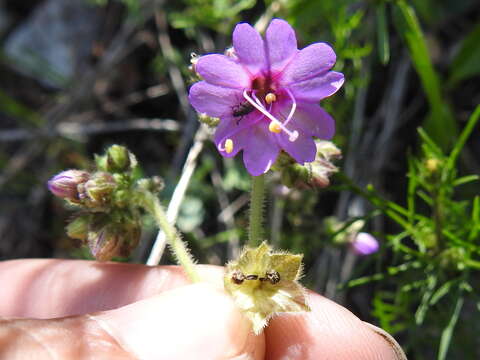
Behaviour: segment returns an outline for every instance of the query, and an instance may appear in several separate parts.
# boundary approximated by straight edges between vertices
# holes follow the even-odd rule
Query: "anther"
[[[275,121],[271,121],[269,125],[269,131],[275,133],[280,133],[282,130],[279,124]]]
[[[226,138],[225,145],[225,152],[228,154],[232,153],[234,145],[233,142],[233,140],[229,138],[227,140]]]
[[[265,102],[268,104],[270,104],[276,101],[276,95],[273,93],[268,93],[265,97]]]

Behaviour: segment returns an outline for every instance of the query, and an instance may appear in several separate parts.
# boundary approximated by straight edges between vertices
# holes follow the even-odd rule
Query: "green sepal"
[[[259,334],[268,323],[269,319],[276,314],[284,312],[294,312],[309,311],[303,287],[297,282],[302,273],[302,263],[303,255],[296,255],[285,252],[273,252],[268,243],[264,242],[257,248],[245,248],[238,259],[227,264],[224,285],[225,289],[234,299],[237,305],[252,322],[254,333]]]

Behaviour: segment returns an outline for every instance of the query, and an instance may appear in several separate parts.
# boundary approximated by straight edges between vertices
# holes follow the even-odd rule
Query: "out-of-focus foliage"
[[[373,313],[378,317],[383,327],[393,333],[412,327],[426,327],[432,332],[441,332],[438,359],[445,359],[451,342],[453,329],[457,323],[465,298],[472,298],[475,302],[479,296],[474,291],[474,283],[480,269],[480,195],[467,199],[458,199],[458,188],[472,183],[478,188],[480,176],[476,175],[459,176],[457,169],[457,162],[461,151],[480,118],[480,106],[478,106],[449,154],[445,154],[422,129],[419,130],[422,152],[421,157],[409,157],[408,187],[406,207],[381,198],[372,187],[358,191],[401,227],[401,232],[395,235],[390,235],[388,243],[397,258],[387,267],[386,272],[351,281],[350,286],[359,285],[371,281],[390,281],[387,288],[395,284],[397,292],[383,290],[375,296]],[[430,338],[425,345],[422,338],[412,335],[409,345],[415,350],[428,345]],[[416,311],[412,314],[404,311],[416,307]],[[438,316],[439,310],[443,316]]]
[[[233,24],[241,20],[240,13],[244,10],[252,8],[256,2],[255,0],[181,0],[172,4],[174,9],[169,15],[171,23],[174,27],[188,30],[196,26],[202,26],[210,28],[223,33],[227,33]],[[174,10],[179,8],[182,10]]]

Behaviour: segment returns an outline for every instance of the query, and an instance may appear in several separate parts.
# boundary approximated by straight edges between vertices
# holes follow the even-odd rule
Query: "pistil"
[[[294,97],[290,90],[287,88],[285,88],[286,91],[292,101],[292,106],[289,114],[284,124],[285,125],[287,125],[292,118],[296,110],[297,105]]]

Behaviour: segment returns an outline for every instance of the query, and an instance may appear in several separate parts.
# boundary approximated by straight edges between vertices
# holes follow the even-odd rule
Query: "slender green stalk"
[[[263,230],[262,226],[263,220],[263,209],[264,195],[265,181],[265,177],[263,174],[259,176],[252,176],[252,185],[250,205],[249,230],[249,246],[255,247],[259,245],[263,240]]]
[[[195,269],[195,263],[185,244],[182,240],[178,232],[172,224],[168,221],[166,213],[159,201],[158,197],[151,193],[142,193],[141,196],[143,206],[154,218],[158,226],[164,231],[167,242],[176,258],[177,262],[183,267],[187,275],[192,282],[199,282],[201,279]]]

